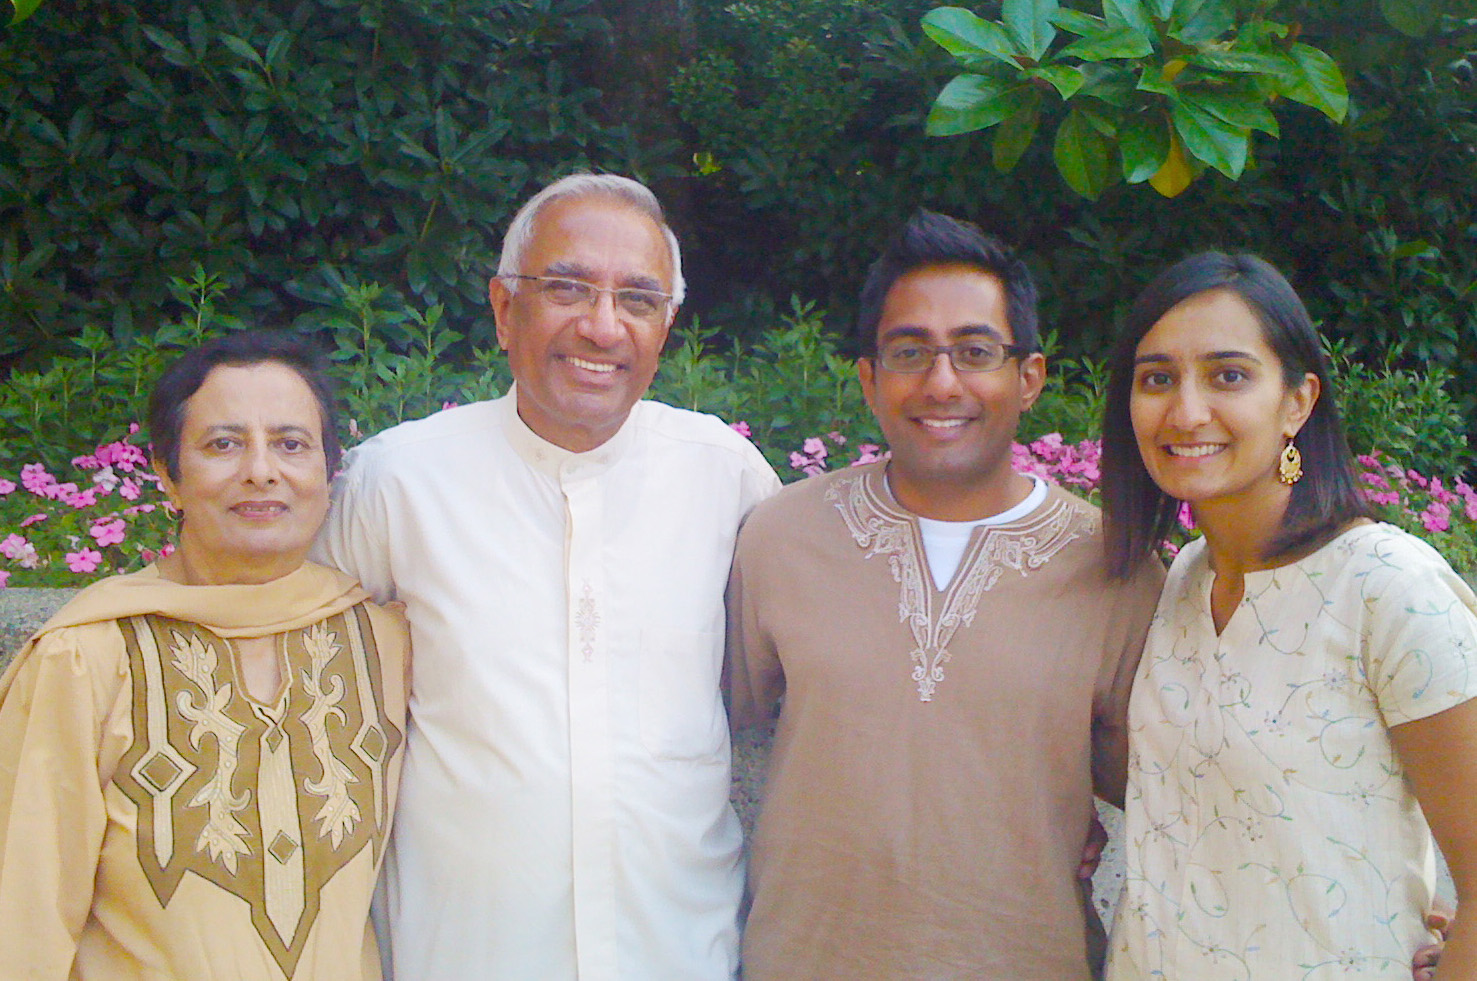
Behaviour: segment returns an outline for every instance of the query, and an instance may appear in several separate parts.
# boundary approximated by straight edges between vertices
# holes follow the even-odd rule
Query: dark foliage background
[[[1343,127],[1302,106],[1279,106],[1281,140],[1258,139],[1255,164],[1238,183],[1210,173],[1173,201],[1121,183],[1089,203],[1065,188],[1040,140],[1009,175],[994,171],[987,137],[924,138],[921,122],[935,93],[957,69],[918,29],[923,0],[285,0],[281,2],[52,0],[0,42],[0,368],[41,368],[56,354],[77,354],[84,327],[121,345],[187,317],[192,298],[179,286],[199,268],[221,285],[212,312],[222,323],[291,324],[322,332],[340,350],[369,323],[388,354],[410,349],[419,316],[432,309],[461,338],[440,355],[454,360],[492,342],[484,288],[502,230],[516,205],[549,177],[581,166],[615,170],[651,181],[668,203],[688,254],[691,303],[714,344],[758,342],[798,297],[816,303],[833,333],[845,330],[866,265],[890,230],[919,204],[975,220],[1022,246],[1044,285],[1045,316],[1070,372],[1104,351],[1117,314],[1152,273],[1190,250],[1210,246],[1259,251],[1291,274],[1326,330],[1356,362],[1447,368],[1466,419],[1477,419],[1477,22],[1454,1],[1415,38],[1400,33],[1381,15],[1382,0],[1291,0],[1277,10],[1342,65],[1353,102]],[[999,3],[982,2],[978,13],[998,17]]]

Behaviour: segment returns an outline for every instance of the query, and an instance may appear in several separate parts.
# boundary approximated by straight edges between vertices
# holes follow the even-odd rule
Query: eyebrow
[[[573,261],[556,261],[545,267],[543,275],[547,277],[573,279],[588,282],[594,279],[596,273],[587,266]],[[637,273],[625,275],[619,279],[617,289],[640,289],[666,293],[659,279],[649,275]]]
[[[1210,362],[1232,360],[1242,360],[1254,362],[1260,364],[1262,360],[1250,352],[1232,350],[1211,352],[1195,360],[1203,362]],[[1171,362],[1172,358],[1166,354],[1147,354],[1135,358],[1133,363],[1137,365],[1144,364],[1158,364]]]
[[[1000,331],[988,324],[965,324],[947,330],[950,339],[968,338],[982,336],[1001,343],[1008,343]],[[896,339],[905,338],[926,339],[930,333],[921,326],[911,325],[900,325],[887,329],[879,338],[879,342],[886,342]]]
[[[239,435],[247,432],[250,427],[237,423],[226,423],[208,427],[203,434],[204,437],[210,437],[221,433]],[[314,435],[313,430],[294,424],[282,424],[268,427],[268,433],[272,435],[293,434]]]

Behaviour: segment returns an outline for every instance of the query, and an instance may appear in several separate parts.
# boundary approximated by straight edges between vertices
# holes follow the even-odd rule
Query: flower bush
[[[107,575],[136,570],[168,551],[175,517],[150,466],[146,451],[134,441],[140,428],[134,423],[123,438],[97,446],[93,453],[76,457],[70,462],[75,473],[53,474],[42,462],[22,465],[16,481],[0,475],[0,586],[77,586]]]

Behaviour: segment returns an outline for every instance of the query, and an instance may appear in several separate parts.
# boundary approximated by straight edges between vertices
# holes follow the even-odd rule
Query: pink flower
[[[1177,516],[1179,524],[1186,530],[1194,530],[1196,526],[1194,520],[1192,511],[1190,505],[1186,502],[1181,502]]]
[[[51,487],[55,485],[56,481],[46,470],[42,463],[24,464],[21,474],[21,482],[25,489],[39,496],[48,496],[46,492]]]
[[[881,459],[880,448],[877,444],[864,443],[858,446],[859,457],[852,463],[852,466],[858,466],[874,462]]]
[[[12,481],[0,479],[0,497],[6,496],[15,491],[18,486]]]
[[[119,493],[122,498],[132,501],[138,499],[141,493],[141,486],[137,481],[130,477],[122,480],[119,487]]]
[[[66,553],[65,558],[69,570],[77,574],[94,572],[102,562],[102,552],[83,546],[79,551]]]
[[[96,505],[99,488],[93,487],[85,491],[68,494],[62,500],[75,509],[82,509]]]
[[[49,517],[46,513],[37,513],[29,516],[20,522],[19,527],[24,528],[45,520]]]
[[[0,589],[6,588],[8,585],[8,581],[10,574],[8,571],[0,570]]]
[[[829,439],[838,446],[844,446],[847,442],[847,437],[839,431],[832,431],[827,434]]]
[[[17,559],[29,543],[23,536],[13,533],[0,541],[0,555],[13,560]]]
[[[441,408],[443,411],[449,409],[457,407],[458,403],[453,400],[448,400],[442,402]]]
[[[803,446],[803,452],[813,458],[818,462],[824,460],[828,454],[828,451],[823,440],[818,437],[810,437],[805,439]]]
[[[799,452],[792,451],[789,455],[789,462],[792,469],[797,470],[805,470],[807,466],[811,465],[811,461],[809,457]]]
[[[740,421],[729,424],[730,428],[741,435],[747,438],[752,438],[752,433],[749,424],[745,421]]]
[[[90,533],[100,547],[123,543],[125,536],[125,523],[121,518],[113,517],[98,520],[90,527]]]
[[[1429,533],[1445,532],[1449,530],[1449,524],[1450,510],[1446,505],[1439,502],[1432,502],[1427,509],[1420,514],[1420,521]]]
[[[83,469],[98,469],[103,466],[96,455],[84,455],[72,458],[71,463],[73,466]]]
[[[140,468],[146,468],[148,463],[147,455],[141,448],[123,440],[121,440],[98,447],[96,458],[98,466],[109,467],[130,473]]]

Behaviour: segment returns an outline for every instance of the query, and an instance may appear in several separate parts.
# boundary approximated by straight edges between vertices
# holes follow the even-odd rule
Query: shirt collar
[[[532,468],[556,480],[587,477],[603,472],[620,460],[629,450],[636,430],[635,417],[644,409],[641,401],[635,405],[617,432],[606,442],[586,452],[574,452],[547,441],[530,429],[517,413],[517,394],[515,385],[510,387],[506,395],[497,400],[507,438],[518,456]]]

